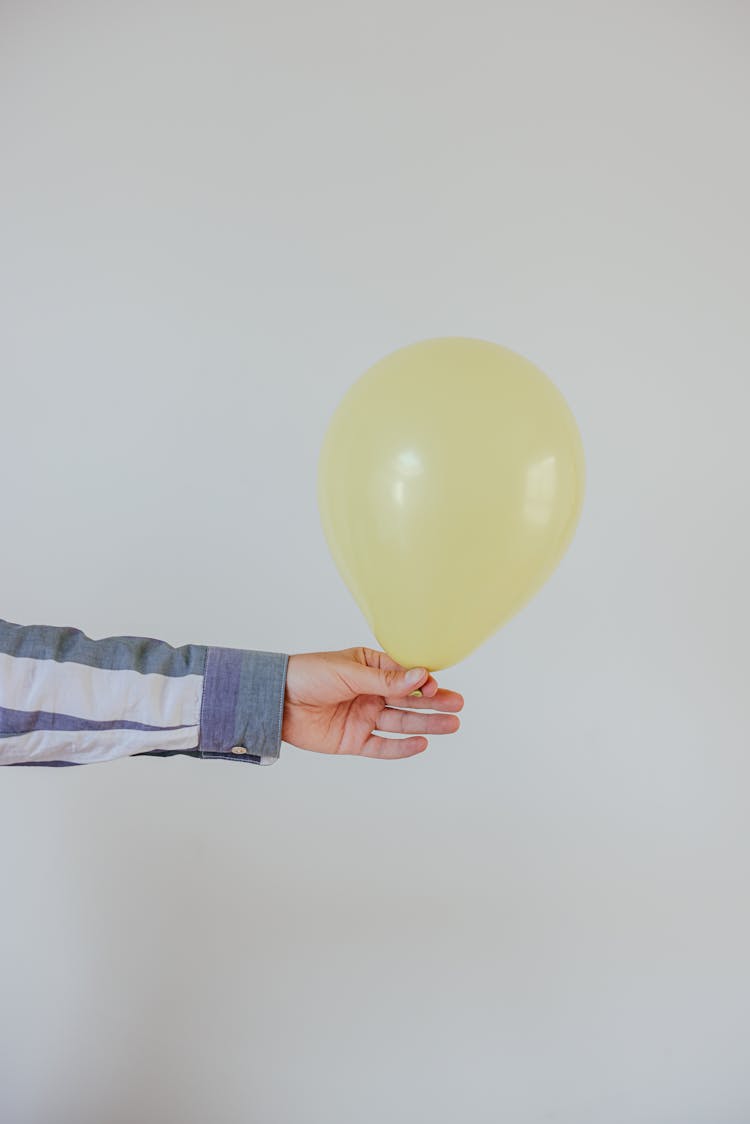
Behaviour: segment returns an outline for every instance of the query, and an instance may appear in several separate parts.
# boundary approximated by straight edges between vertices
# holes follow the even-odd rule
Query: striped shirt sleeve
[[[15,624],[0,619],[0,765],[79,765],[138,755],[170,756],[178,753],[202,759],[222,759],[268,765],[279,757],[288,655],[283,653],[192,644],[176,647],[151,637],[117,636],[94,640],[75,627]]]

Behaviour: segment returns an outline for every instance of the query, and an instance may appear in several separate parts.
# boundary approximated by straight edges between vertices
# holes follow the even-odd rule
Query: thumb
[[[384,695],[408,695],[421,685],[430,675],[426,668],[416,668],[403,670],[374,668],[362,668],[360,677],[362,685],[357,688],[363,692]]]

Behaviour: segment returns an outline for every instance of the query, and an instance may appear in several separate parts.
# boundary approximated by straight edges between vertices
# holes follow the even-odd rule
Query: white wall
[[[75,769],[0,770],[0,1108],[4,1124],[422,1124],[745,1124],[750,1118],[750,878],[748,628],[748,108],[750,12],[742,3],[491,3],[154,0],[124,3],[6,0],[0,9],[2,502],[1,617],[14,622],[74,625],[93,637],[122,634],[293,652],[375,643],[325,549],[315,498],[316,460],[327,420],[346,389],[379,356],[421,337],[457,333],[497,340],[532,358],[562,387],[584,433],[589,475],[585,512],[571,551],[541,595],[469,659],[437,677],[466,696],[461,730],[402,763],[326,758],[287,747],[272,769],[148,758]]]

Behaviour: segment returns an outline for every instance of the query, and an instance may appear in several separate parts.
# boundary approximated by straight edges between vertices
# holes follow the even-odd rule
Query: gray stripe
[[[52,767],[64,767],[71,766],[75,767],[87,764],[87,762],[79,761],[75,762],[63,761],[32,761],[28,762],[15,762],[4,765],[4,768],[13,767],[33,767],[37,768]],[[163,750],[141,751],[135,754],[129,755],[130,757],[146,755],[167,757],[177,755],[188,755],[196,758],[200,758],[200,752],[197,750]]]
[[[59,761],[39,762],[34,761],[30,762],[13,762],[2,765],[4,768],[15,767],[56,767],[77,766],[85,764],[87,762],[73,762]]]
[[[204,678],[202,707],[199,724],[201,750],[225,751],[238,743],[234,740],[235,720],[240,680],[242,650],[230,648],[213,646],[208,649]]]
[[[239,703],[233,744],[244,745],[260,758],[261,764],[270,764],[278,759],[280,751],[286,677],[289,657],[287,653],[258,650],[241,650],[241,671],[239,689]]]
[[[93,640],[75,627],[42,625],[22,625],[0,620],[0,652],[8,655],[66,662],[70,661],[92,667],[113,670],[135,670],[142,673],[156,673],[168,676],[202,675],[205,668],[207,645],[191,644],[175,647],[162,640],[139,636],[116,636]]]
[[[205,758],[221,754],[230,758],[232,746],[246,747],[250,753],[241,759],[253,758],[259,763],[268,764],[279,758],[288,654],[268,651],[210,646],[208,652],[204,681],[203,704],[200,719],[200,751]]]
[[[101,720],[87,719],[63,713],[43,711],[32,712],[7,708],[0,706],[0,738],[17,736],[39,730],[51,731],[55,730],[70,731],[93,730],[128,729],[157,731],[189,728],[190,724],[166,727],[157,725],[149,725],[127,720]]]

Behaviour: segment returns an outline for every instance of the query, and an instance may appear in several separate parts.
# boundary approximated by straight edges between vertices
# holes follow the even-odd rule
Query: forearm
[[[76,628],[45,625],[20,625],[0,620],[0,764],[68,765],[101,762],[126,756],[186,754],[201,759],[216,758],[272,764],[279,756],[288,654],[193,644],[176,647],[152,637],[116,636],[93,640]]]

